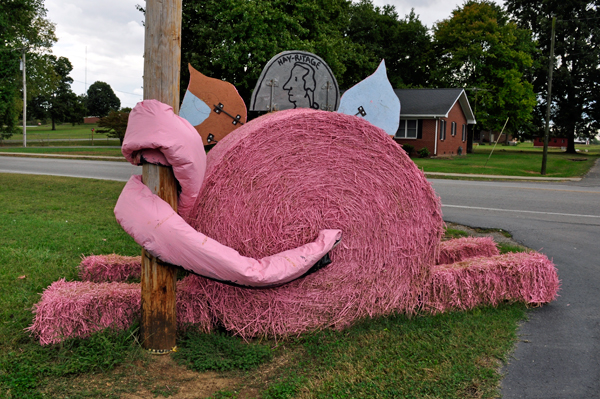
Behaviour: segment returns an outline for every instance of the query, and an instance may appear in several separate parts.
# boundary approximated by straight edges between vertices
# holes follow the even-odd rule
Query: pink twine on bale
[[[512,253],[490,257],[480,257],[457,263],[451,264],[434,266],[432,276],[425,286],[423,296],[423,310],[434,314],[453,310],[466,310],[482,305],[496,305],[503,301],[520,302],[535,306],[550,302],[556,298],[560,283],[555,266],[544,254],[533,252],[529,253]]]
[[[289,110],[266,115],[249,122],[226,137],[209,152],[205,182],[188,221],[196,229],[249,257],[259,258],[293,248],[314,240],[320,229],[342,229],[342,242],[331,252],[332,264],[310,275],[280,287],[260,290],[240,288],[199,278],[216,318],[229,330],[244,337],[263,336],[288,336],[326,327],[344,328],[358,319],[400,312],[411,314],[417,311],[419,294],[429,275],[443,231],[439,200],[422,173],[395,142],[382,130],[358,117],[312,110]]]
[[[131,257],[114,254],[108,255],[95,255],[84,257],[79,266],[79,276],[83,281],[102,282],[124,282],[131,278],[140,278],[141,270],[141,256]]]
[[[77,281],[69,282],[62,279],[50,285],[43,293],[40,301],[33,308],[34,317],[33,324],[26,329],[39,339],[41,345],[55,344],[69,338],[83,338],[107,328],[118,330],[126,330],[140,317],[141,295],[140,285],[115,282],[105,283],[81,282]],[[205,332],[211,332],[213,323],[202,288],[195,280],[196,275],[177,282],[177,319],[179,328],[184,329],[193,327]]]
[[[483,256],[486,257],[499,255],[499,252],[495,243],[491,237],[464,237],[441,242],[439,248],[439,253],[437,263],[439,265],[456,263],[471,258]]]

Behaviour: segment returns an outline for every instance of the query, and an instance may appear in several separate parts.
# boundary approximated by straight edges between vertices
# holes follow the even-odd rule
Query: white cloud
[[[410,13],[412,7],[414,9],[414,13],[418,15],[421,22],[429,28],[432,28],[435,23],[450,17],[453,10],[464,4],[464,1],[426,0],[373,0],[374,5],[381,7],[387,4],[395,5],[396,10],[401,18]],[[495,0],[496,3],[503,4],[505,0]]]
[[[109,84],[121,100],[122,106],[133,106],[142,99],[142,90],[144,31],[142,24],[143,14],[136,10],[135,5],[143,2],[139,0],[107,0],[103,1],[85,0],[46,0],[45,6],[48,10],[48,18],[55,23],[58,41],[53,48],[54,55],[68,57],[74,67],[71,76],[75,81],[72,86],[77,95],[84,93],[87,87],[96,81],[103,81]]]

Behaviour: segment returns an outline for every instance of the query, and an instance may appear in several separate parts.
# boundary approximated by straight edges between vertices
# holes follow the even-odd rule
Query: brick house
[[[568,138],[564,137],[549,137],[548,144],[549,147],[562,147],[566,148],[568,144]],[[542,137],[537,137],[535,138],[534,139],[534,147],[543,147],[544,145],[544,138]]]
[[[464,89],[394,89],[396,94],[400,100],[401,106],[401,112],[399,128],[393,139],[400,144],[408,144],[414,146],[416,152],[425,146],[432,156],[451,156],[459,153],[466,154],[467,140],[467,125],[475,123],[475,118]]]

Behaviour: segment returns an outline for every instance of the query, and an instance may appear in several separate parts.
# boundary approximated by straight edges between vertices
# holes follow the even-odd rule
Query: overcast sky
[[[135,4],[145,4],[143,0],[46,0],[45,5],[48,10],[48,19],[56,24],[56,31],[59,41],[53,46],[53,53],[58,56],[66,56],[74,66],[71,76],[75,81],[72,86],[75,93],[80,94],[85,93],[87,87],[96,81],[103,81],[109,84],[121,100],[121,105],[131,107],[142,100],[142,90],[144,29],[142,25],[143,14],[136,10]],[[429,28],[437,21],[448,18],[453,10],[464,2],[461,0],[374,0],[374,4],[381,6],[388,4],[394,5],[402,18],[414,8],[421,21]],[[496,0],[499,4],[504,1]]]

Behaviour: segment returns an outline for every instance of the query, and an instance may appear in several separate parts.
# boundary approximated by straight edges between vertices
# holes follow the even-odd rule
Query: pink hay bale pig
[[[113,254],[108,255],[92,255],[83,258],[79,266],[79,276],[83,281],[102,282],[123,282],[131,278],[140,278],[141,268],[141,256],[130,257]]]
[[[431,278],[425,286],[423,294],[423,310],[432,313],[439,313],[451,310],[465,310],[484,305],[496,305],[503,301],[520,302],[535,306],[550,302],[556,298],[559,287],[559,280],[555,266],[545,255],[534,252],[528,253],[511,253],[497,256],[472,258],[458,263],[434,266]]]
[[[441,242],[439,248],[439,253],[437,263],[439,265],[456,263],[470,258],[483,256],[486,257],[500,255],[497,247],[492,238],[488,237],[464,237]]]
[[[229,330],[244,337],[297,335],[303,332],[329,327],[343,328],[362,318],[401,312],[416,313],[423,284],[427,281],[443,231],[443,224],[439,200],[423,174],[400,147],[382,130],[358,117],[329,112],[297,109],[272,113],[250,121],[221,140],[208,154],[205,179],[197,201],[186,220],[193,228],[249,257],[258,258],[299,246],[314,239],[321,229],[339,229],[344,233],[341,243],[330,252],[333,263],[314,273],[280,287],[264,289],[240,288],[206,279],[200,279],[215,317]]]

